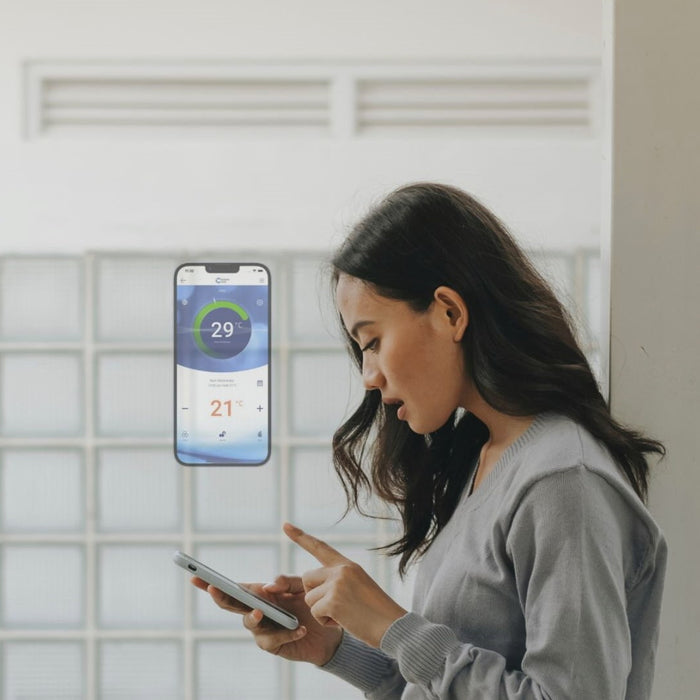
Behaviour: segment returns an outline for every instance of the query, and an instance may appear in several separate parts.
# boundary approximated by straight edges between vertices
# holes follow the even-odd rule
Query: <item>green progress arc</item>
[[[226,301],[217,301],[202,307],[195,318],[193,331],[196,344],[205,354],[210,354],[210,350],[205,344],[201,336],[201,324],[205,317],[212,311],[218,308],[227,308],[232,310],[238,314],[242,320],[248,320],[248,313],[240,306],[232,302]]]

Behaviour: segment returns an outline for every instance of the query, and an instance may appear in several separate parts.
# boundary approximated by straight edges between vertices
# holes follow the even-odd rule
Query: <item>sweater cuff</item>
[[[364,693],[368,693],[374,689],[387,677],[393,674],[395,666],[395,662],[381,651],[372,647],[357,639],[343,630],[341,641],[332,658],[320,668],[337,676],[357,687]]]
[[[452,629],[444,625],[432,623],[412,611],[397,620],[387,629],[380,642],[380,649],[398,661],[401,674],[408,682],[429,687],[434,678],[441,676],[447,657],[461,644]]]

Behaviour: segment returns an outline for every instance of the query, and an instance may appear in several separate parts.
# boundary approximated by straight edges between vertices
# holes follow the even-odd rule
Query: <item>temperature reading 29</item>
[[[211,325],[212,329],[212,338],[229,338],[233,335],[234,331],[234,323],[230,321],[226,321],[222,323],[217,321],[213,321]]]

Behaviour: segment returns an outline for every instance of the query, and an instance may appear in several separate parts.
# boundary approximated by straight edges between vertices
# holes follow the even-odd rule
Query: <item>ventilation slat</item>
[[[329,99],[327,82],[296,82],[284,83],[275,81],[254,83],[249,81],[204,81],[200,83],[188,81],[113,81],[53,80],[46,82],[44,90],[45,103],[57,106],[88,102],[94,104],[111,105],[148,103],[171,104],[213,104],[244,105],[249,104],[277,106],[293,103],[327,107]]]
[[[232,99],[186,101],[181,98],[162,99],[158,96],[138,97],[131,96],[125,99],[103,100],[97,99],[93,96],[87,96],[83,99],[77,99],[47,100],[44,105],[46,109],[82,108],[125,109],[199,109],[203,110],[230,109],[257,109],[261,111],[292,109],[312,109],[327,113],[327,105],[322,102],[313,102],[309,101],[296,103],[271,100],[251,100],[246,102]]]
[[[319,133],[327,133],[330,120],[330,81],[279,80],[233,80],[212,79],[188,80],[134,78],[79,79],[68,77],[62,80],[55,77],[44,82],[42,124],[45,131],[56,131],[68,126],[74,132],[77,127],[130,129],[163,127],[200,128],[218,127],[253,129],[312,129]]]
[[[188,106],[173,107],[167,109],[149,108],[116,108],[108,109],[96,107],[52,108],[46,111],[47,122],[53,126],[74,124],[111,125],[138,126],[143,125],[230,125],[307,126],[311,125],[320,126],[327,124],[327,112],[323,110],[295,109],[277,109],[272,112],[266,109],[228,109],[220,107],[213,109],[201,109]]]
[[[406,108],[447,109],[472,108],[490,107],[508,109],[526,108],[532,106],[553,109],[588,108],[588,101],[580,96],[573,96],[568,99],[550,95],[536,96],[527,95],[520,99],[510,95],[491,95],[487,96],[472,96],[458,100],[441,100],[427,97],[412,99],[393,98],[385,97],[380,100],[367,101],[363,100],[358,103],[360,109],[367,110],[384,107],[398,109]]]
[[[358,123],[360,131],[369,132],[376,128],[405,127],[428,129],[446,126],[468,128],[473,127],[588,126],[590,121],[589,82],[580,79],[564,80],[534,80],[526,78],[519,81],[504,78],[486,79],[471,79],[440,81],[415,80],[362,80],[358,90]]]
[[[588,120],[588,112],[584,109],[567,107],[563,109],[544,109],[540,107],[522,107],[497,110],[491,105],[484,105],[479,108],[461,108],[451,107],[444,109],[416,109],[403,106],[392,109],[368,109],[363,112],[363,123],[371,125],[397,125],[427,126],[447,124],[455,125],[512,124],[541,124],[548,123],[585,124]]]
[[[395,102],[431,102],[456,103],[481,99],[496,100],[550,100],[565,101],[587,99],[588,83],[584,81],[534,81],[525,79],[521,82],[492,80],[426,81],[361,81],[359,93],[359,102],[369,104],[380,104],[386,101]]]

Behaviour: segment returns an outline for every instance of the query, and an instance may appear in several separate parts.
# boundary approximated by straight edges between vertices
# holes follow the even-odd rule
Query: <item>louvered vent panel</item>
[[[180,130],[211,129],[279,131],[289,129],[314,133],[328,133],[330,118],[330,80],[276,79],[235,79],[107,78],[93,79],[45,78],[41,83],[41,132],[106,129],[138,130],[143,128],[172,127]]]
[[[363,133],[392,131],[403,128],[422,130],[467,129],[473,127],[520,128],[537,127],[557,128],[586,127],[591,126],[590,83],[588,78],[555,79],[520,77],[516,79],[469,78],[443,80],[377,79],[361,80],[358,85],[358,130]]]
[[[596,65],[584,62],[566,64],[553,61],[528,64],[466,63],[435,64],[385,63],[214,63],[180,62],[146,63],[31,61],[25,70],[26,132],[29,138],[91,135],[108,139],[114,136],[147,134],[178,138],[192,133],[209,132],[226,137],[307,135],[343,139],[372,135],[393,136],[513,134],[519,136],[537,131],[543,134],[595,134],[599,89]]]

